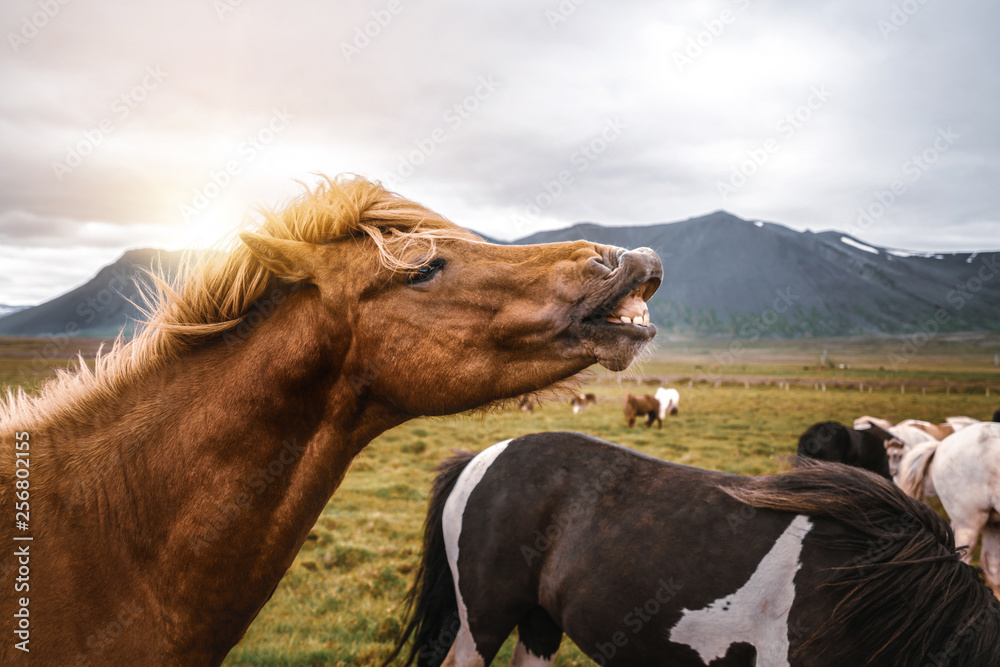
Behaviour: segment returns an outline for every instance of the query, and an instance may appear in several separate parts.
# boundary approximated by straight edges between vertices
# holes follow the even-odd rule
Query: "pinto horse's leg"
[[[980,559],[980,566],[983,571],[986,581],[996,596],[1000,598],[1000,523],[990,522],[982,531],[982,545]]]
[[[474,633],[464,623],[441,667],[484,667],[490,665],[514,627],[514,623],[507,624],[502,622],[496,623],[491,623],[489,629],[478,628]],[[526,665],[535,665],[529,661]]]
[[[474,640],[468,627],[463,623],[456,638],[441,667],[486,667],[492,658],[492,654],[487,661],[479,652],[477,644]]]
[[[546,658],[534,655],[519,641],[516,645],[515,649],[508,667],[549,667],[554,659],[554,655]]]
[[[522,618],[518,625],[518,640],[509,667],[546,667],[552,664],[562,638],[563,631],[548,614],[540,607],[534,607]]]

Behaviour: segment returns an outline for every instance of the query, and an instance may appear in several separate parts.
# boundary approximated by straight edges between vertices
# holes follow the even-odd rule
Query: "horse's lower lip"
[[[615,335],[625,335],[637,340],[643,339],[647,340],[651,339],[655,336],[656,330],[655,325],[651,323],[647,325],[628,324],[618,321],[617,322],[599,319],[588,319],[583,322],[583,326],[606,331]]]
[[[647,326],[601,321],[587,320],[581,324],[579,331],[581,339],[585,342],[585,348],[596,362],[610,370],[617,372],[625,370],[636,356],[656,335],[657,329],[652,323]]]

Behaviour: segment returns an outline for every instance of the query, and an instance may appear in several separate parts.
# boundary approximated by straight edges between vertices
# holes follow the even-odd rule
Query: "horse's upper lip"
[[[649,326],[649,312],[646,302],[648,298],[646,294],[652,294],[657,289],[652,278],[631,290],[623,296],[619,294],[612,300],[599,306],[588,319],[593,320],[604,320],[616,324],[633,324],[643,326]]]
[[[660,286],[662,275],[662,269],[658,259],[651,261],[656,255],[649,250],[645,252],[623,253],[619,258],[619,264],[609,278],[610,282],[608,292],[590,310],[585,319],[592,322],[609,322],[615,324],[630,324],[648,327],[649,317],[647,302]]]

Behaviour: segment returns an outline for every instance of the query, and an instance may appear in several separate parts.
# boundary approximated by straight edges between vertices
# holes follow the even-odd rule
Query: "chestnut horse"
[[[587,409],[588,406],[597,402],[597,398],[595,394],[591,393],[581,393],[574,395],[570,402],[574,414],[577,414]]]
[[[354,458],[375,436],[415,416],[459,413],[549,387],[596,363],[622,371],[656,333],[641,317],[661,278],[661,263],[650,248],[633,251],[581,241],[530,246],[494,246],[425,208],[362,178],[328,179],[283,210],[264,213],[258,229],[234,239],[229,251],[206,254],[169,284],[162,278],[150,299],[148,324],[131,342],[118,342],[90,368],[62,373],[33,397],[18,391],[0,405],[0,489],[3,603],[0,664],[73,665],[218,665],[235,645],[276,587]],[[30,503],[30,518],[15,532],[15,469],[19,503]],[[24,576],[24,588],[15,589],[14,576]]]
[[[743,667],[982,666],[1000,664],[1000,606],[973,568],[962,562],[949,526],[931,508],[910,498],[886,480],[866,471],[838,464],[813,462],[791,472],[754,478],[721,473],[665,462],[582,434],[542,433],[502,442],[476,454],[464,453],[443,462],[433,488],[416,582],[408,597],[409,620],[390,662],[411,643],[403,664],[424,667],[481,667],[488,666],[515,626],[519,632],[511,667],[551,666],[564,633],[600,666]]]
[[[659,415],[660,408],[660,404],[656,397],[650,394],[640,395],[634,395],[630,392],[626,392],[623,405],[623,412],[629,428],[633,428],[635,424],[637,417],[641,415],[646,418],[645,424],[648,429],[654,421],[658,421],[660,429],[662,426],[662,419]]]

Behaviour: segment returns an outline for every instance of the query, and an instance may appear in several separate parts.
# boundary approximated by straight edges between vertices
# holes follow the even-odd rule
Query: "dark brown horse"
[[[895,436],[877,425],[868,423],[866,428],[853,429],[833,421],[817,423],[809,427],[799,438],[797,452],[799,457],[846,464],[872,471],[888,479],[893,479],[887,449],[901,443]]]
[[[659,414],[660,408],[660,404],[656,397],[650,394],[640,395],[634,395],[627,391],[624,398],[623,409],[624,415],[629,428],[634,427],[637,417],[641,415],[645,416],[646,420],[645,424],[647,428],[651,427],[653,422],[657,421],[660,429],[662,426],[662,418]]]
[[[660,283],[660,262],[649,248],[630,252],[583,241],[519,247],[491,245],[429,210],[361,179],[329,180],[282,211],[266,212],[260,226],[223,252],[208,255],[152,298],[149,326],[130,342],[119,342],[95,364],[51,380],[36,397],[19,393],[0,404],[0,483],[2,606],[0,665],[72,665],[219,665],[269,598],[356,455],[378,434],[415,416],[450,414],[517,397],[567,379],[597,361],[614,371],[624,369],[656,332],[641,321],[647,300]],[[18,502],[30,503],[30,522],[15,532],[15,459],[31,462]],[[13,585],[20,567],[30,579],[23,591]],[[14,647],[21,631],[30,655]],[[13,559],[16,546],[31,554]]]
[[[933,511],[871,472],[836,464],[814,462],[790,473],[746,478],[669,463],[577,433],[543,433],[501,442],[476,455],[465,453],[443,462],[433,489],[417,580],[408,598],[411,616],[392,661],[413,637],[404,663],[427,667],[482,667],[490,662],[515,627],[519,634],[512,667],[551,665],[564,633],[598,664],[631,667],[738,667],[1000,666],[1000,605],[974,569],[962,562],[949,526]]]

